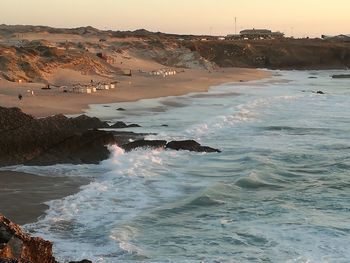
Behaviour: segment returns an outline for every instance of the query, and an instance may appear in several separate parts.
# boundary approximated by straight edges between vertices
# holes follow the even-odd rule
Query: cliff
[[[198,52],[203,58],[216,64],[221,67],[241,67],[258,68],[281,69],[342,69],[350,67],[350,43],[340,42],[328,42],[323,40],[313,39],[282,39],[280,40],[264,40],[218,41],[188,41],[184,43],[184,46],[195,52]]]

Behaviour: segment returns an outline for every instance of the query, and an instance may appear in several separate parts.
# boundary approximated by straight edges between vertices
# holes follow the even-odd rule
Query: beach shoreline
[[[270,71],[251,69],[226,69],[222,71],[211,73],[201,70],[194,71],[190,70],[180,77],[171,79],[157,78],[149,78],[145,80],[145,77],[139,76],[132,78],[134,85],[128,83],[128,78],[124,77],[121,81],[118,89],[114,91],[104,91],[96,96],[85,94],[69,94],[70,99],[77,99],[70,107],[65,108],[72,100],[62,100],[66,94],[49,96],[40,94],[34,97],[26,97],[20,102],[12,100],[4,100],[6,107],[20,107],[24,112],[38,117],[42,117],[55,114],[73,114],[84,113],[84,110],[88,108],[90,104],[99,104],[137,101],[143,99],[149,99],[170,96],[179,96],[195,92],[208,92],[210,88],[228,83],[253,81],[271,77],[272,73]],[[48,207],[45,203],[51,200],[60,199],[78,192],[80,187],[89,182],[80,178],[42,176],[12,171],[0,171],[0,185],[4,185],[4,191],[0,194],[0,198],[7,201],[0,203],[0,212],[18,224],[26,224],[35,222],[39,217],[44,215]],[[36,87],[40,89],[40,84],[28,84],[31,88]],[[127,90],[129,86],[133,86],[131,90]],[[36,107],[36,103],[39,103],[40,107]],[[10,93],[5,96],[15,95]],[[0,94],[0,98],[5,95]]]
[[[45,215],[45,211],[49,208],[45,203],[52,200],[60,199],[78,192],[81,186],[88,184],[88,180],[83,178],[61,177],[42,176],[14,171],[0,171],[0,185],[1,189],[0,196],[0,212],[17,224],[23,225],[36,222],[41,216]]]
[[[143,99],[149,99],[172,96],[179,96],[195,92],[206,92],[212,87],[227,83],[244,82],[258,80],[271,77],[272,75],[271,71],[258,69],[234,68],[224,68],[214,71],[187,69],[180,73],[174,76],[163,77],[146,75],[138,72],[132,75],[132,77],[121,76],[117,78],[119,82],[115,90],[109,90],[99,91],[93,94],[80,94],[59,92],[55,89],[49,90],[42,90],[43,84],[33,83],[25,83],[23,84],[0,81],[0,99],[3,107],[19,107],[25,113],[38,117],[44,117],[57,114],[63,114],[70,115],[83,113],[92,104],[99,104],[137,101]],[[18,100],[18,94],[23,94],[23,100]],[[59,74],[67,74],[70,72],[64,71]],[[34,95],[28,92],[28,90],[33,90]],[[81,81],[86,81],[86,75]]]

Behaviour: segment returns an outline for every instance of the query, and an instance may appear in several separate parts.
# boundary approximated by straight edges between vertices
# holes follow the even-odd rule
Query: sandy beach
[[[18,172],[6,171],[0,171],[0,201],[0,212],[10,219],[21,225],[34,222],[42,215],[43,215],[48,206],[43,203],[50,200],[59,199],[73,194],[79,191],[79,187],[89,182],[81,178],[55,177],[47,177]]]
[[[213,71],[190,69],[186,69],[174,76],[169,76],[164,78],[159,76],[150,76],[146,74],[138,72],[133,73],[133,77],[117,76],[116,79],[118,82],[116,90],[107,90],[89,94],[64,93],[55,88],[48,90],[41,90],[46,85],[35,83],[12,83],[5,80],[0,80],[0,96],[1,106],[8,107],[19,107],[26,113],[39,117],[62,113],[63,114],[76,114],[81,113],[88,108],[88,104],[98,104],[118,102],[135,101],[142,99],[182,95],[193,92],[204,92],[213,86],[225,83],[244,81],[250,81],[270,77],[271,73],[268,71],[253,69],[233,68],[226,68]],[[51,78],[52,82],[58,85],[62,85],[70,83],[89,83],[90,80],[99,81],[108,80],[95,76],[86,76],[71,70],[66,69],[64,70],[58,70]],[[18,100],[18,94],[23,94],[23,100]],[[27,91],[32,90],[34,95]]]

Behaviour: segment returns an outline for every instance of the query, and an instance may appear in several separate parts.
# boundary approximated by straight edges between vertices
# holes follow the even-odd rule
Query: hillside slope
[[[87,74],[108,75],[118,70],[91,53],[80,50],[62,50],[39,42],[26,45],[22,47],[18,47],[0,46],[0,77],[10,81],[15,81],[22,80],[28,82],[46,82],[48,75],[58,68],[66,68],[75,70]]]

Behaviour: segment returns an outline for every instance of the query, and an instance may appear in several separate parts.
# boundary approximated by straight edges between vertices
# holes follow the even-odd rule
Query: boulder
[[[339,79],[350,78],[350,74],[336,74],[331,76],[333,77],[331,78]]]
[[[136,140],[138,141],[131,142],[121,146],[121,148],[122,148],[127,152],[137,149],[142,148],[153,148],[151,149],[165,148],[167,142],[163,140]]]
[[[115,110],[119,111],[126,111],[126,109],[122,108],[119,108]]]
[[[318,91],[315,93],[323,95],[324,94],[326,94],[322,91]]]
[[[142,127],[140,125],[136,124],[131,124],[127,126],[129,127],[127,128],[133,128]]]
[[[57,263],[53,256],[52,249],[52,243],[41,238],[37,237],[32,237],[28,234],[24,233],[18,225],[13,223],[2,215],[0,215],[0,262],[15,263],[13,262],[24,263]]]
[[[140,127],[141,127],[141,126],[137,124],[133,124],[127,125],[126,123],[119,121],[114,124],[110,126],[110,128],[114,128],[118,129],[125,128]]]
[[[34,164],[49,165],[59,163],[97,163],[102,160],[108,158],[109,152],[106,145],[116,143],[112,133],[95,130],[97,128],[110,127],[107,123],[103,122],[96,118],[93,118],[83,115],[76,118],[68,118],[63,115],[57,115],[39,119],[34,118],[17,109],[0,108],[0,144],[0,166],[23,164]]]
[[[197,142],[193,140],[185,140],[183,141],[172,141],[168,143],[167,142],[166,148],[169,149],[178,150],[176,151],[182,150],[186,150],[196,152],[206,152],[211,153],[216,152],[220,153],[221,151],[217,149],[212,148],[207,146],[203,146],[201,145]]]

